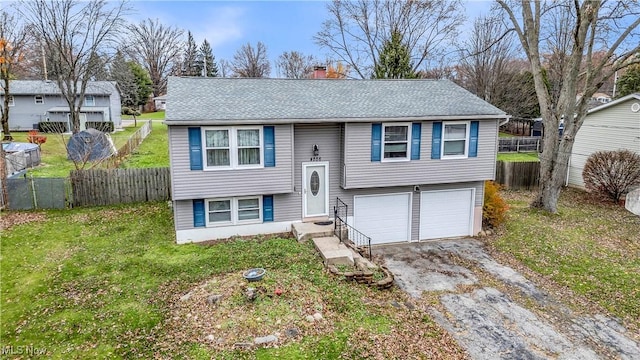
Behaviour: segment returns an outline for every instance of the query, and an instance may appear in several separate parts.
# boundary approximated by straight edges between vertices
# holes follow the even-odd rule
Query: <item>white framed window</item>
[[[410,144],[411,138],[411,123],[394,123],[390,124],[383,124],[382,129],[382,161],[399,161],[410,160],[411,156],[410,154],[411,148]]]
[[[216,226],[242,224],[254,223],[258,223],[262,222],[262,196],[253,196],[251,197],[223,198],[221,199],[210,199],[206,200],[206,220],[208,226]]]
[[[15,101],[13,95],[9,95],[8,98],[8,106],[15,106]]]
[[[95,106],[95,97],[92,95],[85,95],[84,100],[84,105],[87,106]]]
[[[218,169],[241,168],[262,167],[264,163],[262,147],[262,127],[213,127],[211,128],[203,128],[204,150],[204,159],[205,169]]]
[[[42,95],[35,95],[34,98],[35,104],[44,104],[44,96]]]
[[[442,151],[442,158],[465,158],[468,156],[469,136],[470,125],[468,121],[464,122],[443,122]]]
[[[207,223],[219,225],[227,224],[231,224],[233,219],[231,205],[233,199],[217,199],[213,200],[207,200]]]

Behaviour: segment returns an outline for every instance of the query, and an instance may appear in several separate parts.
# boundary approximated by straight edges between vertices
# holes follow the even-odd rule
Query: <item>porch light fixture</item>
[[[314,144],[313,147],[313,156],[315,157],[319,156],[319,148],[317,144]]]

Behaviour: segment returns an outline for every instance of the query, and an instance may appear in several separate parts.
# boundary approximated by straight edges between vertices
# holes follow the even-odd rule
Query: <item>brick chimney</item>
[[[313,70],[312,79],[325,79],[326,77],[326,66],[314,66]]]

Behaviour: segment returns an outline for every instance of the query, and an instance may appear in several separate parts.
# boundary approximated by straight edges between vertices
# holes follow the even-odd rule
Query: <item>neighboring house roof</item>
[[[9,91],[11,95],[56,95],[60,94],[60,89],[55,81],[35,80],[11,80]],[[117,91],[116,83],[109,81],[90,81],[87,85],[85,92],[85,95],[109,95]],[[4,90],[0,88],[0,93],[4,94]]]
[[[607,103],[594,108],[588,111],[588,114],[590,114],[610,107],[626,101],[632,99],[640,100],[640,93],[633,93]]]
[[[170,77],[168,82],[166,123],[170,125],[242,120],[275,121],[348,120],[394,119],[455,118],[508,118],[505,113],[448,80],[355,80],[317,79],[303,80],[281,79],[225,78]]]

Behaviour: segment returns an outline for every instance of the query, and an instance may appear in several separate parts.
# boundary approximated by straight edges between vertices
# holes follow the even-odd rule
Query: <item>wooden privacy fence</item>
[[[540,164],[539,162],[512,162],[496,161],[496,182],[503,185],[507,188],[514,189],[533,189],[538,188]]]
[[[143,168],[137,169],[131,168],[129,169],[100,169],[71,171],[71,185],[73,196],[73,206],[89,206],[108,205],[137,202],[171,200],[170,187],[170,173],[169,168]]]
[[[537,136],[533,137],[507,137],[499,138],[498,152],[540,152],[541,148],[541,137]]]

